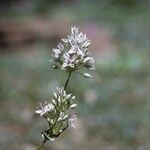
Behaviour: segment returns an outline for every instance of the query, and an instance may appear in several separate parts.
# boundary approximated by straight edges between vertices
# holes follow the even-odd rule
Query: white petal
[[[66,99],[70,98],[72,94],[68,94],[66,98]]]
[[[63,44],[59,43],[58,46],[59,49],[61,50],[65,49],[64,48]]]
[[[54,96],[57,100],[57,95],[54,91]]]
[[[62,52],[58,49],[53,49],[53,52],[56,54],[60,54]]]
[[[75,96],[73,96],[72,98],[74,101],[75,97]]]
[[[83,76],[87,78],[92,78],[92,76],[91,75],[87,73],[83,73]]]
[[[73,104],[69,107],[71,108],[75,108],[77,105],[78,104]]]
[[[35,113],[40,114],[42,113],[42,110],[36,110]]]
[[[68,43],[68,40],[67,39],[63,39],[61,40],[65,43]]]

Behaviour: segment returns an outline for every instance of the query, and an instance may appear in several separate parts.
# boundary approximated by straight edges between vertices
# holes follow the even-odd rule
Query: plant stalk
[[[72,71],[70,71],[68,75],[68,77],[65,84],[64,89],[65,91],[67,87],[71,76]]]
[[[46,142],[46,140],[43,140],[41,144],[38,148],[37,150],[42,150],[43,147]]]

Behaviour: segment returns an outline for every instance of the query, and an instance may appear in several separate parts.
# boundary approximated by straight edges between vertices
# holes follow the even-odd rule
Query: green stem
[[[38,148],[37,150],[42,150],[43,147],[46,142],[46,140],[43,140],[41,144]]]
[[[72,71],[70,71],[68,75],[68,77],[65,84],[64,89],[65,91],[67,87],[71,76]]]

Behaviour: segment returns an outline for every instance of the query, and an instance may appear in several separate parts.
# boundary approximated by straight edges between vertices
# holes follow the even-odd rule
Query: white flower
[[[52,68],[59,68],[68,71],[73,70],[77,70],[82,67],[84,67],[87,69],[94,69],[94,60],[93,58],[89,56],[88,48],[90,44],[90,40],[88,39],[86,35],[81,32],[78,31],[78,28],[74,27],[71,28],[71,33],[66,39],[62,39],[62,43],[63,44],[59,43],[56,49],[53,49],[52,54]]]
[[[75,116],[77,115],[72,115],[69,119],[69,125],[73,127],[73,128],[77,128],[75,127],[79,126],[79,121],[77,117]]]
[[[95,69],[94,64],[94,59],[91,57],[86,57],[83,62],[84,62],[85,67],[88,69],[94,70]]]
[[[54,106],[50,103],[46,103],[45,101],[45,106],[44,106],[41,104],[40,103],[41,109],[36,110],[35,113],[40,114],[40,116],[46,115],[47,113],[51,112],[54,108]]]
[[[43,138],[47,140],[47,139],[51,141],[55,139],[53,138],[59,136],[59,134],[67,128],[69,124],[74,127],[75,127],[75,116],[70,117],[70,112],[78,105],[73,102],[75,98],[76,97],[71,95],[73,94],[69,93],[66,93],[66,92],[63,87],[61,88],[59,88],[57,87],[55,92],[52,94],[54,94],[53,99],[48,104],[46,101],[44,105],[40,104],[42,108],[37,110],[34,112],[45,118],[48,123],[49,127],[49,129],[43,132],[42,133]]]
[[[58,107],[57,110],[58,108],[64,111],[68,111],[69,108],[74,109],[77,105],[74,103],[73,102],[75,98],[76,97],[71,95],[73,94],[69,93],[66,93],[66,92],[63,87],[61,88],[57,88],[59,87],[55,88],[58,90],[55,92],[54,93],[54,99],[52,99],[53,106],[54,105]]]
[[[60,58],[62,52],[58,49],[53,49],[53,57],[56,59]]]
[[[58,119],[58,121],[60,121],[64,120],[68,118],[68,114],[64,113],[60,113],[60,115]]]

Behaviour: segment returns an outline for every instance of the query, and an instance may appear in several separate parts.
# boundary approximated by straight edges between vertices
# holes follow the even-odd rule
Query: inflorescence
[[[86,36],[86,35],[81,32],[79,34],[78,28],[74,27],[72,27],[71,30],[71,35],[70,35],[66,38],[62,39],[62,43],[59,43],[57,47],[58,48],[53,49],[51,63],[51,67],[55,69],[62,69],[68,71],[76,71],[83,68],[89,69],[93,69],[94,71],[94,60],[90,55],[88,51],[89,46],[91,42],[90,41]]]
[[[91,70],[95,70],[94,64],[94,60],[90,55],[88,51],[89,45],[90,45],[90,41],[86,36],[86,35],[81,32],[78,31],[78,28],[72,26],[71,30],[71,34],[66,38],[62,39],[62,42],[58,44],[57,48],[53,49],[52,52],[50,61],[51,63],[50,65],[52,69],[61,69],[67,72],[68,73],[68,77],[64,86],[64,87],[60,88],[56,88],[56,92],[53,93],[53,98],[51,98],[49,102],[45,102],[42,106],[42,104],[40,104],[41,106],[42,107],[34,112],[38,114],[42,117],[47,121],[49,128],[46,130],[42,132],[43,141],[39,149],[41,149],[46,142],[47,140],[54,141],[56,137],[57,137],[70,125],[74,127],[76,127],[74,123],[77,119],[76,114],[72,113],[75,108],[78,104],[74,103],[75,97],[71,93],[67,93],[66,91],[67,87],[70,77],[73,72],[76,73],[80,74],[87,78],[91,78],[92,76],[88,73],[84,72],[85,69]]]
[[[49,129],[43,132],[42,131],[42,135],[44,139],[54,141],[52,140],[56,139],[54,138],[59,136],[61,132],[67,128],[69,123],[73,117],[70,112],[78,105],[74,103],[75,96],[72,96],[72,94],[67,94],[65,90],[62,88],[57,88],[56,90],[58,91],[54,92],[54,95],[50,102],[45,102],[45,104],[40,106],[42,107],[34,112],[38,113],[37,114],[41,115],[40,116],[45,118],[49,126]]]

